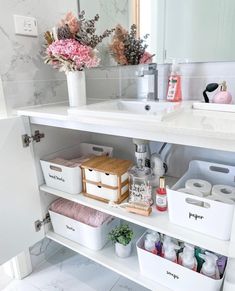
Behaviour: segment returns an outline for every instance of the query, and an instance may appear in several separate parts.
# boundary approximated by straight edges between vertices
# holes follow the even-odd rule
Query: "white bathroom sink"
[[[182,108],[181,103],[172,103],[161,101],[149,101],[144,101],[118,100],[112,100],[88,105],[77,108],[70,108],[68,111],[70,115],[81,116],[86,116],[108,118],[134,119],[147,121],[150,120],[161,120],[174,114],[179,112]]]

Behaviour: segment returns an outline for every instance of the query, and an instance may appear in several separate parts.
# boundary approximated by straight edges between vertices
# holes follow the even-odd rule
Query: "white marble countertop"
[[[134,119],[130,121],[107,118],[76,117],[69,115],[67,111],[69,107],[65,103],[61,103],[41,106],[30,107],[16,111],[18,115],[30,117],[30,123],[48,125],[58,127],[95,132],[120,136],[133,137],[185,145],[196,146],[220,150],[235,151],[235,114],[231,113],[195,110],[192,109],[189,102],[185,102],[185,108],[179,114],[169,117],[162,121],[152,121],[140,122]]]

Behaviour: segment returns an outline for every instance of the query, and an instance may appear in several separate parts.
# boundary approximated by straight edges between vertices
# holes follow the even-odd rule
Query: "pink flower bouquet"
[[[100,36],[96,35],[95,23],[100,19],[98,13],[93,19],[86,21],[84,15],[86,13],[82,12],[76,17],[70,12],[65,15],[65,16],[60,22],[58,27],[54,28],[52,32],[47,31],[44,36],[47,43],[45,63],[52,65],[55,68],[65,72],[72,71],[81,71],[87,68],[95,67],[99,65],[100,60],[97,56],[97,51],[96,47],[104,38],[109,36],[114,30],[107,30]]]

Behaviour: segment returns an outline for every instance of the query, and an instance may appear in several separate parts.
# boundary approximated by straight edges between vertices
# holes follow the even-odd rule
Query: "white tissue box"
[[[102,249],[108,240],[108,233],[114,228],[120,224],[120,219],[112,217],[106,221],[99,227],[94,227],[54,212],[49,210],[50,215],[54,232],[62,236],[78,243],[88,248],[96,251]]]
[[[109,147],[91,144],[86,143],[82,143],[78,145],[65,150],[59,151],[48,156],[41,160],[40,161],[45,181],[46,185],[52,188],[59,190],[64,191],[71,194],[79,194],[82,190],[82,172],[80,166],[74,167],[70,167],[63,165],[57,164],[50,161],[54,159],[60,157],[68,160],[80,157],[87,155],[98,155],[96,156],[103,155],[112,156],[113,148]]]
[[[177,191],[177,189],[184,188],[185,186],[185,182],[189,179],[200,179],[208,181],[213,185],[218,184],[222,184],[231,186],[235,185],[234,179],[235,173],[235,167],[201,161],[191,161],[188,170],[184,175],[171,189],[167,189],[169,216],[170,221],[176,224],[208,235],[223,240],[230,240],[235,205],[223,203],[211,200],[208,197],[204,198],[193,196],[189,194]],[[191,199],[198,201],[201,206],[189,203]]]
[[[143,249],[144,241],[146,233],[145,232],[137,242],[137,251],[140,268],[140,272],[145,276],[152,280],[157,282],[175,291],[196,291],[200,290],[205,291],[220,291],[223,279],[219,280],[215,280],[211,278],[205,276],[201,274],[186,268],[182,266],[151,253]]]

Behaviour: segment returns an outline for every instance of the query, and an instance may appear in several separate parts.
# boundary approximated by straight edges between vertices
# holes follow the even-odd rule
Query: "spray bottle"
[[[209,252],[205,252],[205,256],[204,254],[199,254],[200,257],[205,260],[204,265],[203,263],[201,271],[200,273],[213,279],[219,280],[220,278],[219,270],[217,264],[218,257],[214,254]]]
[[[191,270],[196,271],[197,271],[197,261],[194,255],[195,250],[193,245],[185,243],[185,246],[182,253],[179,254],[179,256],[178,263],[183,266]]]

